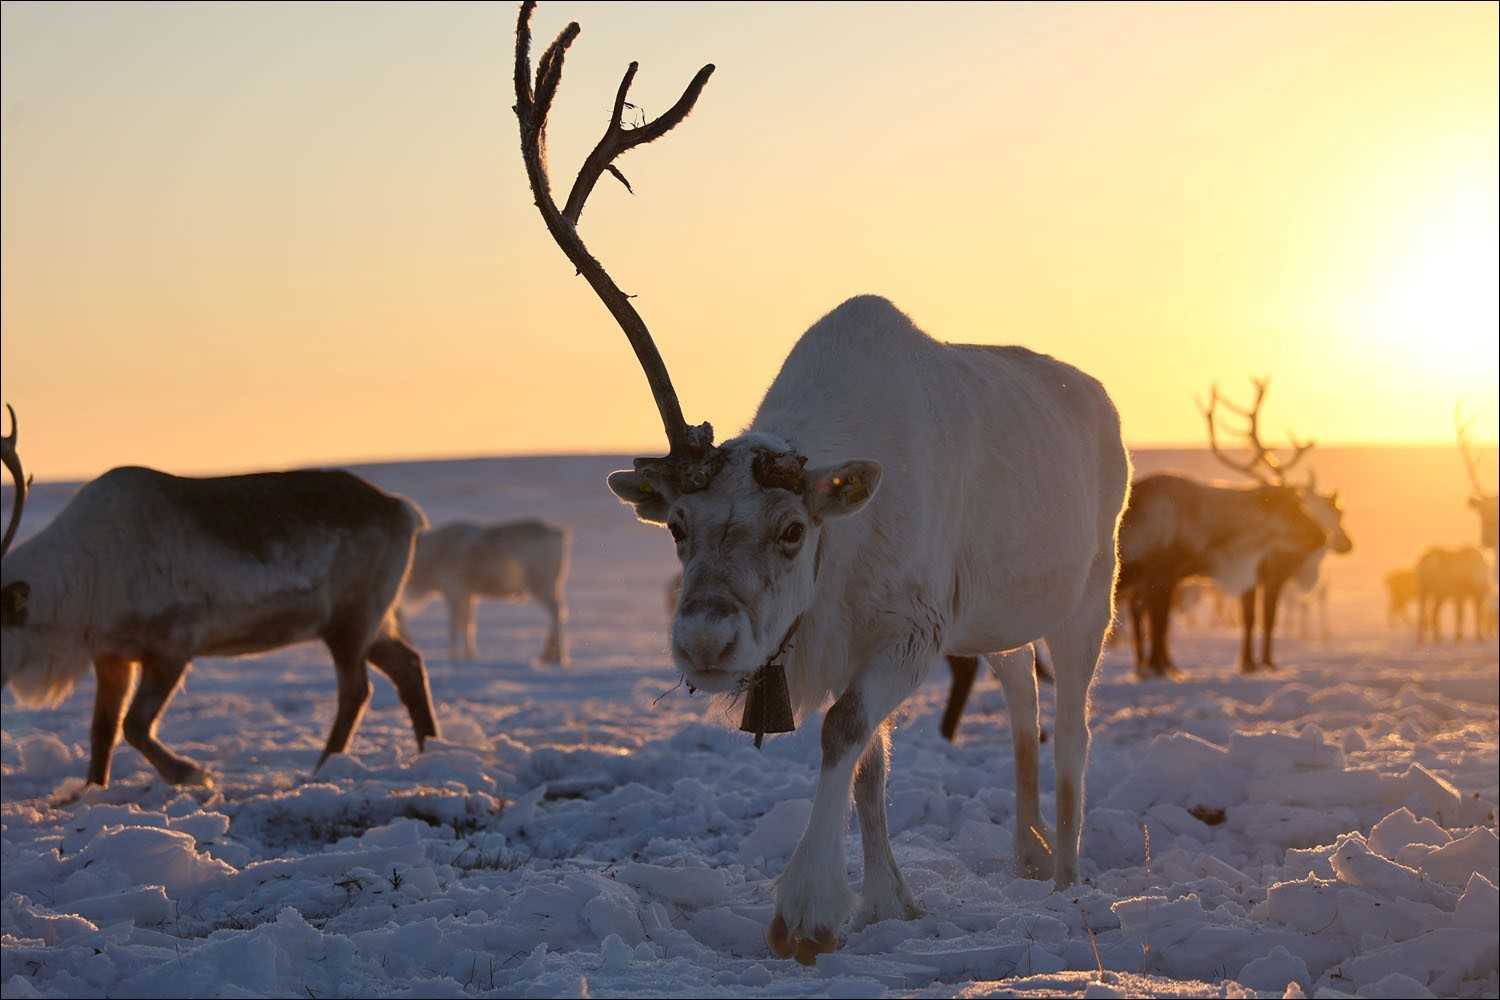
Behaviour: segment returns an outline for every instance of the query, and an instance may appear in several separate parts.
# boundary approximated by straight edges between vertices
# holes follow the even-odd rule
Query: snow
[[[118,751],[112,788],[83,790],[92,684],[54,711],[21,711],[6,694],[0,737],[0,992],[5,996],[1162,996],[1481,996],[1498,992],[1497,672],[1494,641],[1421,649],[1384,631],[1374,556],[1334,561],[1336,640],[1282,640],[1280,673],[1245,677],[1233,671],[1236,638],[1228,631],[1185,629],[1174,647],[1187,672],[1182,683],[1135,683],[1123,647],[1109,651],[1095,690],[1082,883],[1063,893],[1011,873],[1014,790],[1008,722],[998,682],[981,677],[955,746],[937,733],[948,673],[941,667],[904,712],[895,731],[889,817],[895,853],[926,916],[853,931],[812,969],[772,958],[764,941],[775,885],[806,822],[818,769],[818,719],[755,750],[721,707],[676,685],[665,647],[664,588],[675,566],[663,532],[634,525],[601,486],[617,457],[399,464],[362,471],[421,503],[432,519],[541,515],[574,526],[569,669],[532,667],[547,624],[538,608],[482,604],[479,664],[444,660],[445,622],[437,606],[413,620],[428,662],[444,735],[417,756],[403,709],[383,681],[350,754],[309,775],[334,711],[334,677],[323,650],[309,645],[249,660],[200,660],[162,722],[163,739],[216,771],[216,788],[170,789],[131,748]],[[60,507],[70,487],[42,483],[33,494],[25,531],[33,531]],[[862,870],[857,826],[850,824],[848,877],[856,891]],[[1051,819],[1051,755],[1042,755],[1043,812]],[[1050,728],[1052,690],[1043,689],[1043,726]]]

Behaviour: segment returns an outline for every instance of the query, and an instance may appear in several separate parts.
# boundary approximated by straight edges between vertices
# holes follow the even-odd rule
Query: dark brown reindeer
[[[1325,529],[1311,513],[1302,491],[1285,483],[1285,476],[1313,445],[1294,442],[1292,456],[1283,459],[1260,442],[1259,418],[1269,381],[1256,380],[1256,401],[1248,408],[1234,407],[1214,388],[1207,406],[1199,406],[1208,426],[1210,448],[1222,464],[1259,484],[1249,488],[1208,485],[1181,475],[1158,474],[1136,481],[1120,532],[1121,561],[1120,594],[1131,613],[1137,674],[1143,677],[1167,676],[1175,670],[1167,645],[1171,609],[1177,586],[1191,576],[1209,577],[1226,594],[1240,594],[1244,616],[1240,667],[1249,673],[1258,667],[1252,652],[1255,598],[1264,564],[1271,555],[1289,560],[1272,576],[1273,587],[1265,589],[1268,625],[1274,625],[1275,599],[1287,576],[1325,543]],[[1247,460],[1236,460],[1220,449],[1218,434],[1220,405],[1244,419],[1243,433],[1251,451]],[[1150,622],[1150,650],[1147,656],[1145,623]],[[1269,657],[1270,644],[1266,640],[1261,663]]]
[[[391,678],[410,716],[419,748],[437,733],[424,662],[394,634],[391,611],[409,567],[422,516],[415,506],[343,471],[314,470],[196,479],[135,467],[116,468],[84,485],[48,526],[9,552],[27,494],[13,430],[0,447],[16,483],[15,504],[4,540],[3,586],[0,590],[0,681],[24,704],[56,705],[92,663],[97,679],[88,782],[107,786],[112,754],[122,734],[170,784],[213,784],[204,767],[175,753],[156,737],[157,724],[196,655],[239,656],[321,638],[332,655],[338,678],[338,709],[320,764],[348,747],[371,695],[367,662]]]

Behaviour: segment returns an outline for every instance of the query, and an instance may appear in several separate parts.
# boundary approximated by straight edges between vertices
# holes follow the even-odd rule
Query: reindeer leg
[[[1240,670],[1245,673],[1253,673],[1256,668],[1253,652],[1253,635],[1255,619],[1256,586],[1252,586],[1241,594],[1242,622],[1242,642],[1239,663]]]
[[[156,730],[160,717],[178,689],[188,665],[188,661],[175,658],[146,657],[142,662],[141,681],[124,723],[124,738],[154,766],[164,781],[173,785],[194,784],[212,787],[214,782],[208,771],[194,761],[175,754],[156,737]]]
[[[1169,581],[1161,585],[1151,588],[1146,597],[1152,635],[1150,665],[1152,674],[1159,677],[1170,676],[1175,670],[1168,648],[1168,638],[1170,626],[1170,608],[1175,581]]]
[[[1145,624],[1145,603],[1136,592],[1132,592],[1128,597],[1132,628],[1132,640],[1135,670],[1138,677],[1144,677],[1146,673],[1145,638],[1144,632]]]
[[[802,964],[813,965],[817,955],[837,948],[836,934],[851,909],[853,896],[847,884],[844,839],[854,771],[874,733],[888,717],[922,682],[930,665],[940,652],[932,623],[914,623],[906,635],[854,672],[855,681],[826,713],[822,728],[822,764],[811,816],[800,843],[777,883],[775,915],[766,935],[772,951],[780,957],[796,957]]]
[[[541,658],[542,663],[561,665],[566,665],[566,654],[562,627],[568,617],[559,580],[553,579],[527,578],[527,589],[531,597],[548,612],[550,623]]]
[[[345,752],[372,695],[372,685],[369,679],[366,658],[368,654],[369,640],[367,632],[346,627],[333,627],[324,637],[334,662],[338,685],[338,702],[335,718],[323,753],[314,769],[314,774],[332,754]]]
[[[398,603],[393,610],[393,617],[396,636],[407,644],[412,644],[412,639],[409,626],[409,622],[402,606]]]
[[[451,660],[473,660],[477,658],[475,644],[473,615],[474,611],[474,598],[472,594],[444,593],[449,619],[449,656]]]
[[[1035,672],[1026,662],[1026,657],[1011,653],[988,658],[997,669],[1009,709],[1016,783],[1016,811],[1014,841],[1014,856],[1017,875],[1037,880],[1052,875],[1052,848],[1040,813],[1038,772],[1040,747],[1038,684]]]
[[[113,752],[121,737],[121,724],[132,685],[134,668],[131,662],[110,657],[100,657],[93,662],[96,675],[96,695],[91,733],[91,752],[87,783],[108,787]]]
[[[955,741],[957,728],[977,674],[979,661],[977,657],[957,656],[946,656],[952,675],[952,682],[949,698],[940,725],[940,730],[945,739],[951,743]]]
[[[1284,584],[1283,580],[1272,578],[1262,586],[1261,595],[1264,620],[1262,627],[1261,667],[1271,670],[1276,670],[1272,652],[1279,601]]]
[[[396,688],[399,696],[410,717],[419,752],[424,749],[426,740],[440,735],[433,709],[427,672],[419,654],[403,640],[393,637],[381,637],[372,644],[367,657],[368,661],[388,677]]]
[[[856,928],[890,919],[914,919],[923,915],[895,862],[889,839],[885,795],[889,763],[889,745],[888,726],[881,725],[858,763],[854,785],[854,799],[860,825],[864,859],[864,877],[859,907],[851,925]]]
[[[1089,689],[1103,650],[1103,643],[1110,621],[1115,565],[1114,544],[1095,559],[1081,603],[1071,619],[1070,627],[1046,637],[1056,665],[1056,713],[1054,743],[1057,833],[1054,843],[1054,884],[1060,890],[1077,881],[1077,862],[1081,841],[1084,804],[1084,785],[1089,746],[1088,711]]]

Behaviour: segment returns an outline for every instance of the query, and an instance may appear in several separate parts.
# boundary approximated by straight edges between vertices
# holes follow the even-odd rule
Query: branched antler
[[[1485,490],[1479,478],[1478,467],[1473,451],[1470,436],[1472,418],[1464,418],[1462,403],[1455,405],[1454,419],[1456,435],[1460,450],[1471,485],[1472,497],[1477,500],[1486,499],[1494,495]]]
[[[515,67],[516,113],[519,122],[522,154],[535,202],[552,237],[609,310],[626,335],[647,378],[669,441],[669,454],[661,459],[637,458],[636,471],[666,476],[680,491],[704,488],[717,468],[711,424],[687,425],[667,369],[644,321],[629,300],[583,243],[576,229],[586,201],[600,176],[607,171],[633,190],[613,161],[628,150],[662,137],[686,118],[715,68],[711,63],[700,69],[676,103],[664,114],[635,128],[626,128],[622,121],[628,93],[639,65],[632,61],[622,78],[605,132],[583,164],[561,211],[553,199],[546,161],[546,122],[561,79],[566,51],[581,31],[577,22],[570,23],[546,49],[537,64],[534,81],[530,61],[530,21],[536,0],[524,0],[520,8],[516,31]]]
[[[10,433],[0,438],[0,462],[12,475],[15,486],[15,493],[12,512],[2,540],[0,540],[0,556],[7,552],[18,530],[24,505],[30,485],[24,474],[17,452],[18,426],[14,409],[7,403],[6,408],[10,415],[12,429]]]
[[[1289,432],[1288,437],[1293,449],[1291,457],[1284,460],[1260,441],[1260,414],[1269,385],[1269,378],[1253,379],[1255,399],[1249,408],[1241,408],[1222,396],[1216,383],[1212,388],[1209,405],[1197,404],[1206,421],[1211,450],[1221,463],[1231,469],[1270,486],[1273,481],[1258,470],[1263,469],[1273,477],[1275,485],[1287,485],[1287,476],[1316,445],[1313,441],[1299,441]],[[1246,425],[1242,431],[1252,454],[1248,462],[1237,462],[1227,456],[1220,448],[1218,441],[1218,423],[1217,408],[1221,405],[1232,414],[1243,419]]]

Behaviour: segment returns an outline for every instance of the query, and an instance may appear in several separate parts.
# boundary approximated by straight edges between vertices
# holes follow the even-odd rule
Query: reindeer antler
[[[1470,429],[1472,425],[1472,417],[1464,419],[1462,403],[1455,405],[1454,417],[1457,440],[1475,499],[1482,499],[1492,496],[1483,487],[1479,477],[1477,463],[1473,454],[1470,436]]]
[[[0,556],[7,552],[18,530],[25,501],[30,485],[24,474],[17,452],[18,426],[14,409],[7,403],[6,408],[10,415],[12,429],[11,433],[0,438],[0,462],[12,475],[15,486],[15,494],[12,512],[2,540],[0,540]]]
[[[1237,406],[1222,396],[1216,383],[1212,388],[1209,405],[1198,404],[1207,424],[1211,450],[1222,464],[1269,486],[1273,482],[1256,470],[1263,468],[1274,477],[1276,485],[1287,485],[1287,476],[1316,445],[1312,440],[1300,442],[1288,431],[1288,438],[1293,448],[1292,456],[1284,460],[1261,442],[1259,423],[1260,414],[1269,385],[1269,377],[1251,380],[1256,390],[1254,401],[1248,409]],[[1218,444],[1216,410],[1220,404],[1231,413],[1247,422],[1243,432],[1251,451],[1251,459],[1245,463],[1235,462],[1222,452]]]
[[[699,70],[676,103],[664,114],[638,127],[626,129],[621,122],[638,64],[631,62],[620,83],[606,131],[580,169],[563,210],[559,210],[553,198],[545,159],[547,119],[561,78],[565,53],[582,29],[572,21],[544,51],[533,79],[530,58],[530,20],[536,0],[524,0],[517,17],[515,57],[516,114],[520,125],[521,150],[535,202],[552,237],[601,300],[627,336],[651,388],[669,443],[669,455],[658,459],[636,458],[636,470],[666,475],[679,489],[690,490],[706,486],[717,466],[711,424],[687,425],[667,369],[644,321],[629,300],[583,243],[575,229],[586,201],[600,176],[607,170],[631,191],[630,185],[612,161],[626,151],[664,136],[686,118],[715,68],[711,63]]]

